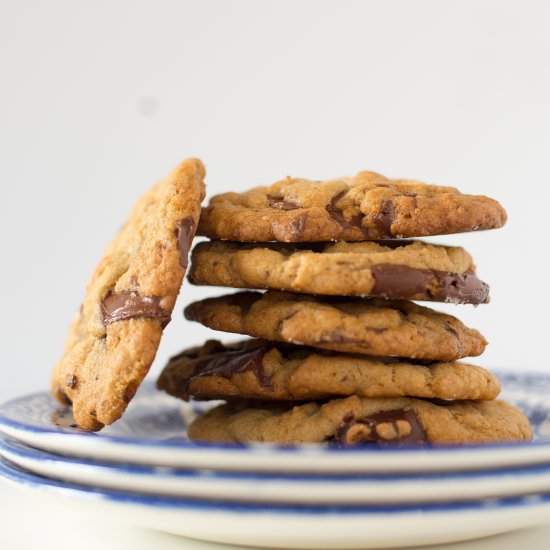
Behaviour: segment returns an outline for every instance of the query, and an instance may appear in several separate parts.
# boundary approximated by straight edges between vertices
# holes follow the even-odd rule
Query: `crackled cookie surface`
[[[71,326],[63,355],[55,367],[52,378],[52,392],[59,401],[72,403],[76,421],[82,429],[96,430],[118,419],[123,413],[147,372],[155,356],[163,330],[168,322],[187,267],[189,250],[196,228],[205,191],[203,180],[205,173],[202,163],[194,158],[180,164],[169,176],[157,184],[138,201],[122,229],[108,247],[87,288],[85,299]]]
[[[487,342],[477,330],[469,328],[456,318],[410,302],[360,298],[318,297],[274,291],[269,291],[264,294],[257,292],[244,292],[203,300],[190,304],[185,310],[186,317],[216,330],[244,334],[261,338],[343,352],[382,356],[395,356],[433,360],[455,360],[463,357],[480,355],[484,350]]]
[[[300,242],[340,240],[357,241],[399,237],[438,235],[502,227],[506,221],[506,212],[498,202],[485,196],[461,194],[456,188],[431,185],[412,180],[392,180],[372,172],[361,172],[354,177],[321,182],[289,177],[270,186],[258,187],[243,193],[230,192],[213,197],[201,216],[199,234],[212,238],[251,242],[258,241]]]
[[[157,386],[172,395],[185,399],[255,399],[297,401],[311,400],[316,401],[338,396],[358,395],[364,397],[400,397],[404,396],[453,400],[489,400],[498,397],[500,387],[497,378],[483,368],[458,362],[440,362],[425,364],[391,358],[383,358],[325,352],[306,347],[275,343],[262,340],[247,340],[227,345],[211,340],[200,346],[186,350],[171,359],[159,377]]]
[[[377,242],[288,244],[272,243],[246,244],[221,241],[202,242],[194,248],[189,278],[192,283],[202,285],[216,285],[243,288],[274,289],[305,293],[332,295],[367,295],[395,299],[407,299],[477,304],[489,302],[489,286],[475,276],[475,266],[470,255],[463,248],[433,245],[417,241],[383,241]]]
[[[318,443],[326,442],[343,445],[375,444],[382,445],[455,444],[491,443],[513,441],[529,441],[532,437],[528,420],[518,409],[503,401],[481,401],[434,402],[412,398],[400,398],[374,399],[351,396],[322,403],[315,402],[299,405],[270,403],[265,405],[249,402],[233,402],[216,407],[196,419],[189,427],[188,434],[191,440],[228,443],[267,442],[283,444]]]

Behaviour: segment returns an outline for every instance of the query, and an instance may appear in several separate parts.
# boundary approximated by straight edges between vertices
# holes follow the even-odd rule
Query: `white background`
[[[476,258],[480,276],[492,285],[492,304],[478,308],[453,306],[448,308],[491,340],[487,353],[476,362],[492,368],[543,369],[549,367],[545,352],[549,336],[548,247],[550,119],[550,2],[539,1],[256,1],[48,1],[0,0],[0,179],[2,190],[0,225],[1,292],[0,399],[48,387],[50,369],[61,353],[67,326],[82,297],[88,279],[103,250],[120,225],[137,197],[185,156],[198,155],[207,165],[209,194],[269,183],[287,175],[324,179],[371,168],[388,176],[416,178],[498,198],[509,211],[509,223],[503,230],[441,238],[437,241],[464,245]],[[181,308],[195,298],[224,292],[214,288],[196,289],[186,283],[154,365],[157,371],[169,355],[214,334],[182,319]]]
[[[269,183],[287,175],[324,179],[371,168],[389,176],[417,178],[499,198],[509,212],[510,221],[504,230],[441,238],[440,242],[464,245],[477,259],[480,276],[492,285],[492,304],[475,309],[468,306],[447,308],[484,333],[492,343],[478,363],[497,369],[546,370],[549,321],[548,258],[550,115],[550,3],[542,0],[380,1],[307,0],[245,1],[51,1],[0,0],[0,293],[0,400],[48,387],[50,369],[60,355],[67,326],[82,297],[86,283],[105,246],[120,225],[137,197],[185,156],[197,155],[207,164],[209,194]],[[57,548],[59,537],[107,549],[127,547],[211,548],[158,534],[92,524],[83,517],[52,522],[39,504],[2,486],[0,492],[1,540],[11,549]],[[170,354],[212,335],[207,329],[182,321],[181,310],[186,302],[222,291],[185,285],[153,368],[158,370]],[[536,530],[467,545],[463,548],[546,548],[549,531]]]

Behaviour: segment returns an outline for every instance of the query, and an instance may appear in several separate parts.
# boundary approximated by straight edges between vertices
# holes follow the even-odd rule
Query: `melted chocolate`
[[[390,299],[402,299],[425,298],[440,301],[477,304],[489,302],[489,286],[473,275],[463,275],[436,270],[412,268],[404,265],[390,264],[379,264],[371,268],[375,283],[372,293]]]
[[[439,284],[439,289],[432,293],[432,298],[436,300],[442,300],[452,302],[463,302],[476,304],[489,302],[489,286],[478,278],[472,275],[465,275],[449,273],[434,270],[434,274]]]
[[[345,190],[333,197],[333,198],[328,206],[326,206],[326,210],[329,214],[344,230],[352,228],[359,228],[368,238],[368,229],[362,226],[362,221],[365,216],[361,213],[353,215],[349,220],[344,216],[343,211],[335,206],[338,201],[346,192]]]
[[[265,389],[271,389],[271,376],[266,373],[263,366],[263,358],[275,345],[259,340],[250,340],[237,347],[226,347],[221,345],[209,355],[202,358],[199,356],[194,364],[193,372],[185,382],[185,391],[188,392],[191,382],[198,378],[208,376],[219,376],[230,379],[234,374],[248,371],[252,371],[257,379],[260,386]],[[185,352],[171,359],[170,363],[177,361],[186,355]]]
[[[371,443],[381,445],[397,445],[420,444],[430,442],[414,410],[397,409],[399,410],[386,411],[356,420],[352,411],[348,412],[343,418],[343,422],[337,427],[332,442],[345,445],[353,445]]]
[[[179,258],[179,262],[184,271],[188,265],[189,250],[195,233],[195,225],[192,217],[188,215],[188,217],[180,221],[176,231],[177,242],[180,256]]]
[[[389,264],[379,264],[371,268],[375,283],[372,293],[378,295],[391,299],[409,299],[418,295],[425,295],[427,291],[427,287],[429,283],[433,278],[431,270],[411,268],[405,265]]]
[[[382,232],[384,236],[391,237],[392,235],[391,230],[391,226],[394,220],[395,210],[393,202],[390,200],[383,200],[381,206],[380,210],[373,218],[374,222]]]
[[[104,325],[106,326],[115,322],[137,318],[140,319],[159,319],[164,327],[170,320],[170,313],[163,309],[160,304],[162,298],[156,297],[141,296],[138,292],[132,291],[125,291],[117,292],[109,291],[100,306]]]

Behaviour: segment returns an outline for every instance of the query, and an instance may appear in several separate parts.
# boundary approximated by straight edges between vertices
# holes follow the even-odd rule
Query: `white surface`
[[[2,303],[0,361],[2,365],[0,399],[47,387],[50,369],[60,354],[69,321],[79,305],[92,269],[138,195],[187,155],[199,155],[207,165],[209,194],[267,183],[288,175],[327,178],[370,168],[385,174],[459,186],[463,191],[493,194],[508,208],[510,222],[502,231],[441,238],[439,242],[464,244],[477,260],[480,276],[492,285],[492,303],[485,307],[448,307],[466,322],[480,329],[492,344],[478,363],[490,367],[548,369],[538,343],[547,340],[550,298],[543,279],[549,262],[541,253],[541,241],[546,243],[550,194],[548,153],[550,145],[550,3],[540,0],[386,1],[282,0],[258,2],[254,0],[166,0],[160,3],[136,1],[3,0],[0,5],[0,133],[2,204],[0,231]],[[222,293],[216,289],[185,286],[159,351],[155,372],[174,351],[212,336],[212,332],[182,319],[181,308],[194,298]]]
[[[352,513],[335,508],[321,514],[307,510],[300,511],[271,509],[260,505],[250,509],[240,509],[234,505],[215,505],[199,508],[187,501],[150,499],[144,503],[141,496],[133,496],[129,493],[116,499],[104,498],[100,491],[92,492],[77,486],[48,486],[23,476],[24,491],[49,509],[65,502],[87,516],[90,521],[116,517],[117,522],[207,541],[273,548],[359,549],[396,548],[461,541],[508,532],[521,528],[538,526],[548,521],[550,502],[535,496],[504,504],[497,501],[486,501],[482,507],[466,505],[460,509],[444,510],[424,508],[407,511],[358,510]],[[18,480],[9,483],[20,488]]]
[[[26,493],[12,488],[4,483],[0,483],[0,508],[2,540],[3,547],[13,550],[58,550],[60,546],[78,543],[79,550],[119,550],[123,549],[146,550],[157,548],[164,550],[219,550],[244,549],[244,547],[226,546],[187,539],[141,528],[126,526],[117,522],[114,517],[110,520],[92,520],[70,504],[62,504],[52,505],[45,514],[41,500],[30,499]],[[533,550],[547,550],[550,537],[550,526],[539,528],[522,530],[506,534],[460,544],[430,546],[429,550],[515,550],[522,548]]]

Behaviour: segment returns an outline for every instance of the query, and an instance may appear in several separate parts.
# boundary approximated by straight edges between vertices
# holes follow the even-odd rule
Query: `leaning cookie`
[[[261,241],[299,242],[336,240],[353,241],[371,240],[392,237],[411,237],[447,234],[501,227],[506,221],[506,212],[498,202],[485,196],[461,194],[456,188],[431,185],[411,180],[392,180],[372,172],[362,172],[353,177],[321,182],[289,177],[268,187],[258,187],[243,193],[227,193],[213,197],[202,213],[198,233],[211,238],[248,242]]]
[[[323,400],[337,396],[358,395],[364,397],[415,397],[451,400],[494,400],[500,392],[499,380],[484,368],[457,362],[440,362],[427,365],[393,358],[382,358],[324,352],[307,347],[273,343],[263,340],[246,340],[226,346],[218,341],[208,341],[202,346],[186,350],[171,359],[159,377],[157,387],[174,396],[185,399],[254,399],[294,401]]]
[[[52,378],[52,392],[57,399],[65,403],[72,403],[76,422],[83,429],[96,430],[117,420],[123,413],[147,372],[155,356],[163,330],[168,322],[186,270],[189,250],[196,228],[205,191],[203,180],[205,173],[202,163],[194,158],[183,162],[166,178],[145,194],[134,207],[126,223],[107,249],[89,284],[83,304],[70,329],[63,356],[55,367]]]
[[[475,266],[470,255],[463,248],[432,245],[417,241],[392,241],[349,243],[310,243],[302,245],[287,245],[278,243],[248,244],[218,241],[200,243],[193,250],[189,281],[199,285],[216,285],[243,288],[273,289],[312,294],[374,296],[395,299],[407,299],[476,304],[489,302],[489,286],[475,276]]]
[[[189,438],[195,441],[231,443],[265,442],[283,444],[320,443],[324,442],[347,445],[374,444],[382,445],[457,444],[489,443],[530,440],[532,435],[528,420],[518,409],[503,401],[484,401],[432,402],[425,400],[410,398],[371,399],[353,396],[324,403],[313,402],[301,405],[269,403],[264,405],[250,402],[233,402],[216,407],[193,421],[188,430]]]
[[[235,294],[202,300],[191,304],[185,310],[186,319],[197,321],[213,329],[283,342],[306,345],[341,352],[383,356],[396,356],[427,360],[452,360],[482,354],[488,342],[477,330],[467,327],[455,317],[406,301],[397,301],[348,297],[324,297],[269,291],[265,293],[253,292],[240,292]]]

